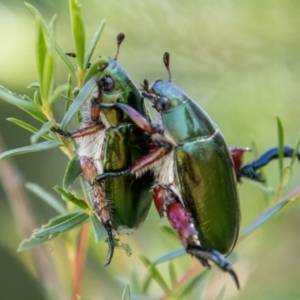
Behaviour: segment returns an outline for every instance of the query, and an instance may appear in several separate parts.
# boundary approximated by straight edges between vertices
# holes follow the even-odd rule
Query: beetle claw
[[[109,223],[104,223],[106,224],[103,224],[107,232],[108,236],[107,243],[108,243],[108,247],[107,260],[104,266],[105,267],[109,265],[113,256],[114,252],[114,243],[112,231],[111,226]]]
[[[222,269],[230,274],[232,278],[235,283],[236,286],[239,291],[240,289],[240,287],[238,278],[235,272],[231,267],[230,264],[227,264],[224,269],[223,267]]]
[[[218,267],[224,271],[229,273],[233,279],[236,285],[238,290],[240,289],[238,278],[235,272],[232,268],[230,264],[218,251],[212,250],[208,250],[204,249],[198,245],[192,245],[188,246],[186,251],[197,258],[206,268],[210,268],[210,266],[208,262],[209,260],[214,262]]]

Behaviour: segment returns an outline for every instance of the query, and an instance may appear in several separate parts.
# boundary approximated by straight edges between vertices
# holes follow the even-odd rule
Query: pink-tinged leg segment
[[[90,158],[84,156],[80,158],[80,163],[83,174],[85,179],[90,185],[94,185],[95,180],[97,176],[97,171],[94,164]]]
[[[156,143],[151,146],[153,147],[150,152],[137,161],[131,166],[130,171],[133,174],[138,171],[151,165],[157,161],[165,155],[170,151],[172,147],[171,144],[164,142],[160,142],[162,143]]]
[[[239,289],[239,281],[234,271],[227,260],[217,251],[206,249],[201,246],[197,236],[198,232],[196,230],[187,210],[172,190],[168,186],[156,185],[153,189],[153,197],[155,205],[161,217],[166,215],[172,227],[177,234],[186,250],[186,252],[197,258],[206,268],[210,268],[209,261],[213,261],[217,266],[231,275],[238,289]]]
[[[172,227],[177,234],[185,248],[189,245],[199,243],[195,237],[197,235],[197,231],[194,226],[186,209],[173,192],[166,187],[159,185],[153,188],[153,197],[155,205],[161,217],[166,215]]]
[[[86,157],[81,157],[80,160],[81,168],[87,184],[90,195],[90,198],[92,205],[97,217],[106,230],[108,235],[108,244],[109,248],[106,265],[110,263],[113,255],[114,249],[113,232],[112,234],[113,229],[111,223],[112,217],[111,213],[111,209],[106,196],[103,184],[98,182],[96,179],[97,175],[97,170],[93,162],[90,158]]]
[[[153,129],[150,122],[140,113],[130,106],[122,103],[118,103],[115,105],[119,108],[132,119],[132,121],[144,131],[148,132],[149,133],[153,133]]]
[[[196,229],[191,221],[189,216],[186,210],[180,202],[174,202],[169,205],[167,211],[167,216],[169,220],[171,225],[180,238],[181,241],[184,247],[187,248],[187,246],[195,242],[195,238],[194,237],[197,233]]]
[[[230,147],[230,152],[233,160],[234,166],[235,171],[237,180],[239,183],[241,180],[241,174],[240,170],[242,166],[243,162],[243,156],[245,152],[252,151],[248,148],[232,147]]]
[[[96,181],[97,174],[97,170],[93,162],[90,158],[86,157],[81,157],[80,162],[83,174],[85,179],[89,186],[92,204],[97,216],[100,220],[103,225],[111,220],[109,204],[108,204],[105,193],[104,188],[100,183]]]

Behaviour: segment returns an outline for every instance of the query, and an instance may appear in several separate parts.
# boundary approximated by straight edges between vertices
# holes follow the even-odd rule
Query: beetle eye
[[[155,104],[155,108],[159,111],[163,111],[168,110],[171,106],[170,100],[168,98],[164,97],[160,97],[160,99],[159,97]]]
[[[100,86],[102,90],[107,91],[111,91],[113,89],[114,85],[114,81],[110,76],[106,76],[100,81],[99,86]]]

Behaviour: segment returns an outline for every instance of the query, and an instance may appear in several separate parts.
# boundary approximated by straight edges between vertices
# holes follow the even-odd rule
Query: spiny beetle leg
[[[156,143],[152,143],[152,148],[150,152],[135,162],[130,168],[122,170],[107,171],[101,174],[97,175],[96,180],[100,182],[101,181],[106,179],[106,178],[122,176],[132,174],[139,175],[139,173],[143,174],[143,172],[148,170],[148,166],[149,167],[161,158],[170,151],[172,147],[170,143],[164,142],[154,142]]]
[[[150,133],[155,133],[156,131],[154,127],[152,125],[145,117],[133,108],[131,106],[121,103],[99,103],[98,105],[103,108],[116,108],[120,109],[127,115],[131,118],[134,123],[144,131]]]
[[[112,258],[114,251],[113,228],[111,224],[112,217],[110,204],[107,200],[105,192],[103,186],[96,180],[97,176],[97,170],[93,162],[90,158],[82,156],[80,159],[81,168],[87,184],[93,208],[97,217],[106,230],[108,235],[108,248],[107,261],[105,265],[106,266],[109,264]]]
[[[264,166],[270,162],[271,160],[276,159],[279,157],[279,149],[280,148],[276,147],[269,150],[252,162],[247,164],[240,169],[240,176],[248,178],[257,181],[262,182],[266,181],[262,178],[261,173],[258,173],[257,170],[258,169]],[[295,150],[291,147],[285,146],[283,150],[283,157],[292,157],[294,153]],[[300,160],[300,152],[298,152],[297,155],[299,162]]]
[[[100,123],[97,123],[97,124],[89,126],[75,130],[70,132],[64,131],[62,129],[53,127],[50,130],[61,135],[65,137],[74,138],[82,137],[87,135],[91,135],[103,129],[104,127],[104,125]]]
[[[108,236],[107,240],[108,246],[107,260],[104,266],[106,266],[105,267],[109,265],[113,256],[114,252],[114,243],[113,236],[112,227],[110,223],[111,222],[108,222],[104,224],[103,225],[107,232]]]
[[[206,268],[210,268],[209,261],[213,261],[216,265],[224,271],[229,273],[232,277],[238,289],[239,289],[239,282],[236,274],[228,262],[219,252],[202,248],[197,237],[197,230],[196,230],[188,212],[175,194],[168,186],[156,185],[153,189],[153,196],[154,202],[160,216],[166,215],[172,227],[179,237],[187,252],[198,259]]]

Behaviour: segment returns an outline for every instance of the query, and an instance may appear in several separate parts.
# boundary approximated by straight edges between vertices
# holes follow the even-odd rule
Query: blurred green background
[[[250,146],[254,140],[260,153],[278,144],[275,115],[279,115],[284,125],[286,145],[294,146],[299,135],[300,111],[300,2],[295,0],[278,1],[264,0],[240,1],[201,0],[197,1],[159,0],[145,1],[88,0],[82,1],[82,12],[86,27],[86,36],[89,43],[101,19],[106,18],[107,24],[94,54],[114,56],[116,48],[115,39],[120,31],[127,35],[118,59],[135,82],[140,84],[145,77],[150,81],[160,78],[167,79],[167,74],[162,62],[162,56],[165,51],[170,51],[173,80],[205,109],[221,129],[229,145]],[[238,255],[238,261],[234,266],[241,282],[241,292],[237,291],[228,275],[214,268],[207,280],[202,299],[213,299],[221,288],[226,283],[225,299],[300,299],[300,235],[300,205],[295,205],[273,218],[260,229],[238,244],[235,251]],[[139,252],[152,259],[181,246],[161,232],[158,224],[167,224],[166,220],[160,220],[153,206],[144,226],[130,237],[122,237],[122,241],[130,243],[134,254],[129,258],[121,251],[116,251],[113,261],[109,267],[103,268],[107,249],[104,243],[96,245],[90,233],[89,251],[84,272],[83,299],[121,299],[123,287],[120,281],[128,283],[132,267],[136,269],[140,278],[148,274],[138,257]],[[21,1],[0,0],[0,84],[18,94],[33,94],[32,90],[24,89],[29,84],[37,80],[35,61],[35,20]],[[0,299],[44,299],[42,289],[29,252],[16,253],[16,249],[24,236],[18,225],[18,218],[14,217],[3,189],[0,184]],[[36,182],[54,195],[51,187],[61,183],[67,160],[57,148],[51,151],[15,157],[13,161],[21,171],[24,181]],[[53,0],[49,1],[30,1],[42,14],[47,21],[57,12],[56,37],[62,49],[66,51],[73,51],[68,1]],[[33,123],[26,114],[0,100],[0,131],[7,150],[28,145],[30,134],[11,123],[6,121],[6,117],[14,117]],[[263,212],[270,204],[261,189],[255,184],[246,180],[239,188],[243,228]],[[48,258],[54,263],[61,299],[69,299],[71,271],[66,259],[64,244],[73,242],[57,239],[42,249],[49,254]],[[29,195],[29,200],[38,226],[44,223],[56,213],[35,196]],[[264,169],[269,186],[278,186],[278,163],[274,162]],[[188,268],[199,263],[187,256],[175,262],[180,275]],[[58,58],[56,85],[65,82],[68,70]],[[287,188],[286,193],[290,192],[299,184],[300,164],[294,168],[293,178]],[[158,286],[152,285],[153,300],[163,294]],[[63,113],[58,106],[56,112],[58,122],[62,119]],[[250,152],[245,159],[250,160],[254,158]]]

